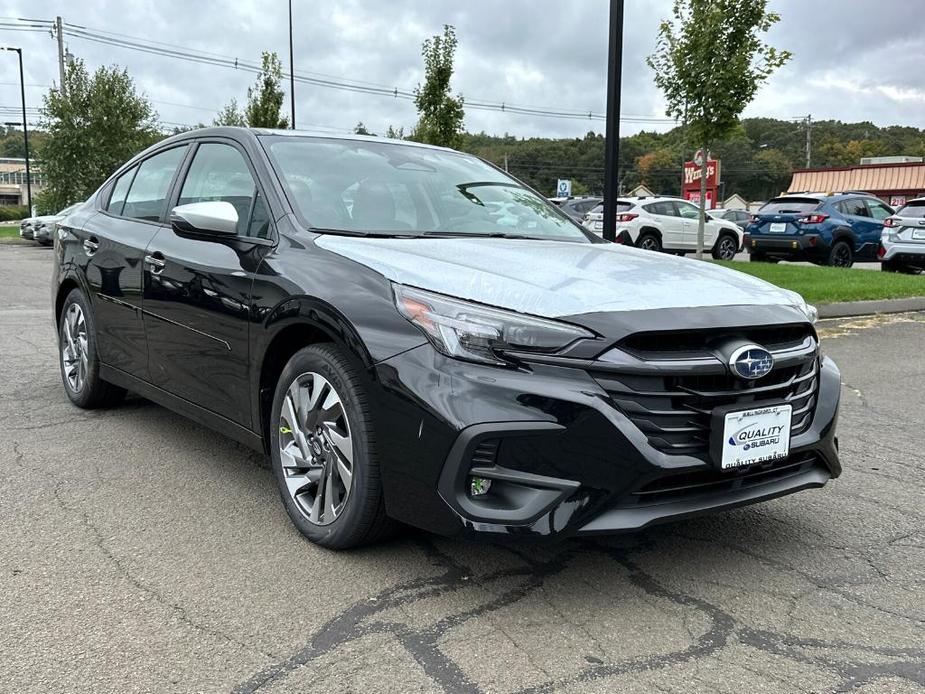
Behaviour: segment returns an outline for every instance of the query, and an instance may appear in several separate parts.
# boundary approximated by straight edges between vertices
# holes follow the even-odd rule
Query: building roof
[[[925,163],[893,164],[857,166],[824,169],[808,169],[795,171],[788,192],[807,191],[847,191],[854,190],[885,194],[900,192],[916,193],[925,191]]]

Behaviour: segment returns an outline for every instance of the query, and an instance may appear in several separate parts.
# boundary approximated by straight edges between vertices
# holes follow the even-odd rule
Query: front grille
[[[647,505],[677,501],[695,496],[716,493],[724,493],[740,489],[746,489],[800,474],[822,464],[815,454],[809,452],[792,456],[784,460],[760,464],[733,471],[721,471],[714,469],[697,470],[661,477],[630,493],[626,501],[626,505]]]
[[[619,343],[619,347],[643,359],[653,359],[663,355],[683,353],[699,353],[733,337],[763,346],[771,351],[797,345],[812,334],[806,324],[786,324],[784,325],[747,327],[733,333],[725,329],[674,331],[659,331],[635,333],[625,338]]]
[[[609,395],[614,405],[626,415],[656,449],[669,454],[689,455],[706,460],[709,453],[713,409],[734,404],[747,409],[774,403],[787,403],[793,407],[791,437],[805,432],[810,427],[818,389],[819,363],[815,339],[807,335],[797,350],[774,351],[776,356],[786,354],[768,375],[756,381],[747,381],[732,375],[718,359],[710,360],[710,353],[701,349],[699,368],[691,368],[690,362],[663,360],[657,363],[640,360],[634,373],[621,373],[619,369],[591,371],[591,375]],[[658,354],[664,352],[660,344]]]

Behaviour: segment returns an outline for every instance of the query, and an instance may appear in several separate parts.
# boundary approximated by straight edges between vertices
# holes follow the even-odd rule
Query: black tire
[[[314,543],[332,549],[341,550],[376,542],[392,532],[396,525],[386,516],[372,415],[367,394],[368,378],[359,365],[344,355],[333,345],[326,343],[305,347],[293,355],[284,368],[278,381],[270,415],[270,448],[273,471],[283,503],[292,522],[302,534]],[[284,401],[290,388],[298,378],[307,372],[322,375],[336,392],[349,423],[349,433],[353,453],[351,486],[347,491],[344,506],[333,521],[323,525],[314,523],[289,490],[280,447],[281,417]]]
[[[852,248],[850,244],[842,239],[834,243],[830,251],[826,261],[826,265],[834,267],[851,268],[854,262],[854,256]]]
[[[638,248],[651,251],[660,252],[663,250],[660,238],[655,234],[647,231],[640,236],[636,244]]]
[[[762,262],[767,263],[776,264],[780,262],[778,258],[771,257],[759,252],[750,252],[749,255],[749,262]]]
[[[74,289],[66,296],[58,321],[58,347],[59,365],[66,394],[73,404],[84,409],[92,409],[115,406],[122,401],[126,393],[124,389],[103,380],[99,374],[99,361],[96,342],[97,338],[94,319],[88,302],[80,289]],[[78,306],[83,319],[87,346],[80,348],[82,354],[85,350],[86,356],[84,374],[78,387],[69,379],[65,362],[66,351],[65,346],[67,342],[65,325],[72,306]]]
[[[733,234],[721,234],[717,240],[712,250],[712,257],[717,260],[733,260],[738,251],[738,240]]]

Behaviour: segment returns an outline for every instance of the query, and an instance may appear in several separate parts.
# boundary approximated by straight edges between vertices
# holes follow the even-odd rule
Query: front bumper
[[[653,446],[645,433],[617,406],[595,378],[581,368],[534,364],[523,370],[506,370],[463,363],[443,357],[426,344],[378,365],[378,377],[385,390],[377,417],[388,434],[379,437],[387,511],[398,520],[444,534],[468,532],[529,536],[561,536],[632,531],[654,524],[763,501],[824,484],[841,473],[835,435],[841,379],[835,363],[825,357],[819,361],[816,403],[808,426],[791,439],[791,454],[786,460],[733,473],[719,472],[705,456],[670,454]],[[470,496],[467,483],[474,475],[492,480],[491,490],[483,497]]]

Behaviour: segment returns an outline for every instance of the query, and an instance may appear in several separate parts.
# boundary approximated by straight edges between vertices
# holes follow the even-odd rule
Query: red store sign
[[[701,167],[691,160],[684,163],[682,189],[682,197],[693,202],[699,202],[702,172]],[[717,204],[721,165],[719,160],[707,160],[707,169],[706,185],[707,207],[713,209]]]

